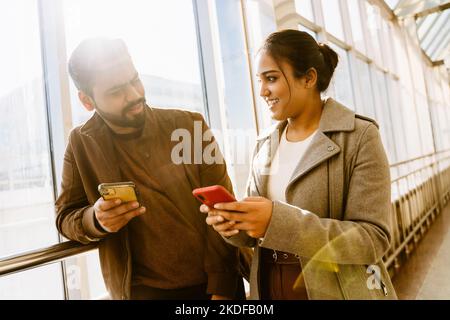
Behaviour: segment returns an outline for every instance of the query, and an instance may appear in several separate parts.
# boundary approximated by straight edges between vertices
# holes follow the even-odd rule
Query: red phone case
[[[237,200],[222,186],[218,185],[206,187],[194,189],[192,193],[195,197],[203,203],[210,207],[213,207],[215,203],[232,202]]]

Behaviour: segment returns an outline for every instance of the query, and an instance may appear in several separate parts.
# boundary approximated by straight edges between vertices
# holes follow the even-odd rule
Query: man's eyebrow
[[[108,92],[114,91],[118,89],[122,88],[129,84],[131,82],[137,79],[138,77],[139,79],[139,75],[137,72],[132,79],[131,81],[121,84],[114,86],[106,90]]]

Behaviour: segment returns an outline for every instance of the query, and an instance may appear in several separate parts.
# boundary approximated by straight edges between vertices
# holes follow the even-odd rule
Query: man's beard
[[[145,122],[145,113],[146,101],[144,97],[129,103],[123,110],[121,116],[116,115],[108,113],[102,110],[96,105],[95,108],[96,110],[103,119],[108,121],[112,124],[121,127],[125,127],[142,128]],[[141,103],[144,105],[143,110],[139,113],[132,116],[133,118],[127,117],[127,112],[135,106]]]

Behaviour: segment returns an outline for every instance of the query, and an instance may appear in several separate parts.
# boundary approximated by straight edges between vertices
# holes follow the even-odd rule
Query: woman
[[[206,221],[229,242],[237,246],[255,247],[250,279],[250,291],[252,299],[397,299],[382,259],[389,247],[391,237],[389,165],[380,139],[377,122],[359,115],[330,98],[322,100],[321,93],[327,89],[338,62],[338,55],[327,44],[319,44],[307,33],[294,30],[284,30],[270,35],[259,52],[258,73],[261,88],[259,93],[266,101],[274,119],[280,123],[258,138],[247,188],[247,197],[242,201],[218,204],[211,209],[203,205],[201,210],[208,213]]]

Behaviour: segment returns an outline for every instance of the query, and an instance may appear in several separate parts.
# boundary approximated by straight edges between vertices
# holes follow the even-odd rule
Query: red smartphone
[[[229,191],[220,185],[210,186],[201,188],[197,188],[193,190],[193,194],[196,198],[209,207],[213,207],[215,203],[232,202],[236,201],[233,195],[229,193]]]

